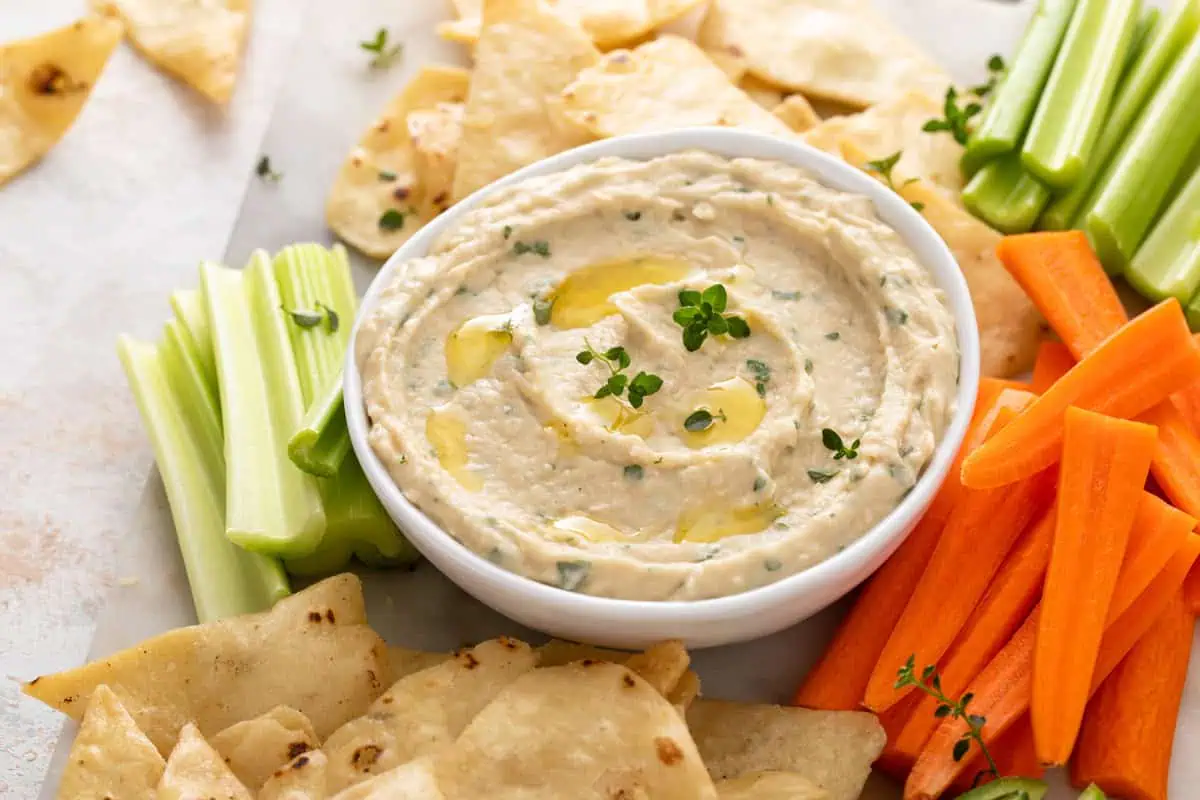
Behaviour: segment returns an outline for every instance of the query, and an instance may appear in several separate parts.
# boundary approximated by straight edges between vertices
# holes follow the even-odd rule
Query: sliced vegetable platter
[[[308,241],[325,228],[323,202],[331,180],[355,136],[404,82],[424,64],[464,62],[462,49],[437,39],[433,28],[449,13],[440,2],[413,3],[385,18],[376,2],[354,0],[335,5],[312,3],[261,150],[286,179],[276,182],[252,179],[223,262],[244,264],[257,247],[274,252],[295,241]],[[99,624],[91,656],[105,655],[159,632],[192,622],[193,606],[161,484],[153,475],[119,558],[118,576],[129,579],[113,591]],[[363,573],[372,623],[390,641],[428,650],[444,650],[505,633],[538,642],[539,636],[512,623],[459,591],[425,563],[411,573]],[[992,53],[1013,54],[1034,6],[1033,2],[1008,3],[985,0],[876,0],[876,5],[951,72],[962,86],[976,85],[986,78],[985,66]],[[695,653],[693,663],[712,696],[785,703],[794,695],[797,679],[817,660],[845,611],[844,603],[789,631],[751,643]],[[357,42],[368,38],[383,24],[404,44],[403,60],[394,70],[364,77]],[[1185,691],[1175,747],[1177,755],[1198,751],[1200,743],[1200,659],[1193,659],[1191,679]],[[1173,762],[1171,797],[1188,798],[1200,784],[1200,762],[1179,756]],[[881,800],[900,796],[897,785],[877,774],[862,796]],[[51,798],[71,737],[63,737],[43,795]],[[360,292],[376,271],[374,263],[354,262],[352,270]],[[1051,773],[1051,798],[1076,798],[1061,776]],[[320,60],[306,57],[311,51],[324,54]]]

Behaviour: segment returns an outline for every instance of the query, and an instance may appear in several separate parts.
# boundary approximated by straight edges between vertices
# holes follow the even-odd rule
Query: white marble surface
[[[320,218],[324,193],[341,157],[384,101],[418,65],[459,55],[432,35],[432,22],[444,16],[444,0],[257,0],[255,28],[243,79],[230,109],[215,113],[122,47],[77,126],[43,163],[0,191],[0,317],[8,334],[0,342],[0,552],[0,798],[35,798],[62,724],[60,716],[19,695],[16,680],[80,663],[89,652],[105,653],[189,618],[189,602],[160,486],[112,345],[121,330],[152,338],[166,315],[169,291],[193,283],[197,260],[229,255],[236,264],[254,245],[275,248],[293,240],[327,237]],[[411,646],[448,647],[517,628],[473,603],[426,566],[414,574],[375,575],[368,582],[372,619],[386,636]],[[892,17],[964,81],[976,81],[988,53],[1009,51],[1027,11],[1011,3],[980,0],[879,0]],[[696,659],[707,689],[715,694],[747,699],[783,699],[830,630],[836,611],[784,633],[749,645],[706,651]],[[65,23],[82,10],[83,0],[0,0],[0,41]],[[408,45],[403,63],[384,74],[367,72],[356,42],[386,24]],[[285,173],[280,185],[265,185],[251,176],[260,151]],[[1200,728],[1200,688],[1189,686],[1188,729]],[[360,281],[371,272],[359,264]],[[883,785],[878,796],[895,796]]]

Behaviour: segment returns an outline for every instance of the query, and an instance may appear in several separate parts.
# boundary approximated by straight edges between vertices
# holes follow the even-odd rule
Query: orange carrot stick
[[[1200,440],[1190,430],[1187,422],[1172,400],[1161,403],[1139,416],[1140,421],[1156,426],[1159,430],[1159,442],[1152,469],[1154,479],[1176,506],[1194,516],[1200,515],[1200,467]]]
[[[1180,703],[1187,675],[1195,621],[1182,595],[1178,594],[1169,603],[1167,609],[1101,686],[1089,705],[1071,768],[1072,783],[1080,789],[1093,782],[1110,795],[1135,800],[1166,800],[1170,760]]]
[[[794,705],[827,710],[851,710],[859,708],[871,673],[886,641],[925,569],[944,527],[962,492],[958,471],[965,453],[977,447],[994,420],[999,401],[1007,386],[1007,381],[985,378],[980,381],[974,414],[962,447],[930,507],[914,529],[887,562],[867,581],[818,662],[808,673],[793,699]],[[1006,396],[1005,405],[1028,399]]]
[[[915,761],[917,753],[904,752],[895,747],[900,731],[910,719],[924,695],[914,693],[877,716],[879,721],[887,737],[885,747],[873,767],[901,782],[905,780]]]
[[[1040,779],[1045,775],[1045,767],[1040,764],[1036,755],[1032,728],[1026,714],[996,739],[989,747],[1001,776]],[[986,773],[989,767],[982,754],[978,754],[952,785],[950,795],[955,796],[964,793],[975,786],[975,778],[982,773]]]
[[[943,692],[950,697],[959,697],[969,683],[1010,638],[1025,619],[1038,599],[1049,560],[1055,529],[1055,509],[1051,508],[1023,533],[955,641],[939,664],[939,675]],[[890,736],[888,748],[914,763],[941,720],[934,715],[938,703],[933,697],[924,696],[893,742]]]
[[[1031,715],[1039,759],[1047,765],[1064,764],[1070,756],[1085,711],[1089,682],[1109,611],[1110,602],[1157,442],[1157,428],[1071,407],[1066,410],[1058,492],[1058,513],[1050,563],[1047,569],[1035,658]]]
[[[1164,568],[1169,560],[1184,544],[1197,523],[1196,519],[1170,505],[1151,493],[1143,491],[1138,502],[1137,510],[1117,583],[1111,599],[1106,623],[1110,625],[1129,607]]]
[[[1171,297],[1125,325],[1083,359],[1012,422],[1009,426],[964,459],[961,478],[965,487],[982,489],[1004,485],[1028,476],[1054,464],[1061,454],[1063,412],[1071,405],[1124,419],[1134,417],[1167,398],[1171,393],[1200,378],[1200,348],[1193,342],[1178,302]]]
[[[919,664],[938,663],[960,632],[1017,538],[1027,524],[1045,508],[1053,491],[1053,474],[1043,472],[1009,487],[965,492],[959,505],[952,514],[925,571],[886,643],[869,681],[863,703],[867,708],[880,712],[905,696],[912,688],[897,690],[894,686],[898,669],[913,655]],[[1005,410],[998,419],[998,424],[1016,412]],[[1002,435],[1005,426],[999,428],[995,436]]]
[[[1184,588],[1184,596],[1189,608],[1193,614],[1200,615],[1200,564],[1192,568],[1186,580]]]
[[[989,746],[1029,710],[1032,688],[1033,654],[1041,610],[1038,606],[1005,646],[971,684],[973,695],[968,712],[986,718],[981,734]],[[1166,609],[1172,597],[1179,591],[1187,572],[1200,554],[1200,536],[1189,535],[1183,546],[1171,556],[1163,570],[1138,597],[1106,630],[1096,661],[1091,687],[1093,693],[1133,646]],[[904,800],[935,800],[968,767],[967,760],[956,761],[953,756],[953,746],[968,730],[964,720],[947,718],[939,726],[917,760],[904,787]]]
[[[1128,318],[1121,302],[1083,233],[1077,231],[1026,234],[1004,237],[997,248],[997,256],[1078,360],[1126,322]]]
[[[1171,400],[1184,419],[1193,435],[1200,436],[1200,382],[1190,385],[1172,396]],[[1193,338],[1200,344],[1200,334],[1196,334]]]
[[[1034,365],[1030,385],[1031,390],[1038,394],[1044,393],[1047,389],[1065,375],[1077,361],[1065,344],[1059,341],[1047,340],[1040,344]]]

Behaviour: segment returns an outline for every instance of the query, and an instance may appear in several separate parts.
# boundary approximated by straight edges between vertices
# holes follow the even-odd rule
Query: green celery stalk
[[[309,407],[299,428],[288,441],[288,453],[293,463],[308,473],[324,477],[333,477],[350,449],[350,443],[344,410],[342,388],[342,371],[338,370]]]
[[[297,557],[313,552],[325,531],[325,518],[317,479],[296,468],[287,457],[286,442],[302,417],[304,404],[273,267],[265,253],[256,252],[243,272],[210,263],[201,264],[201,278],[214,344],[224,426],[227,473],[227,537],[248,549],[278,556]]]
[[[1154,301],[1175,297],[1185,304],[1192,300],[1200,289],[1200,171],[1194,171],[1135,254],[1125,275],[1129,283],[1142,295]]]
[[[1196,35],[1180,54],[1152,96],[1091,194],[1081,213],[1083,224],[1101,260],[1110,272],[1122,273],[1166,202],[1170,192],[1194,147],[1200,144],[1200,111],[1196,108],[1200,95],[1200,35]]]
[[[1200,27],[1200,4],[1192,0],[1179,0],[1151,31],[1119,86],[1111,109],[1095,147],[1082,175],[1069,190],[1054,199],[1041,219],[1041,228],[1061,230],[1080,226],[1079,212],[1142,110],[1169,68]]]
[[[339,320],[334,331],[327,322],[306,329],[289,318],[287,327],[306,405],[310,403],[324,387],[324,377],[339,369],[349,336],[349,329],[353,321],[352,311],[347,315],[344,305],[339,308],[332,286],[329,251],[317,244],[298,244],[287,247],[275,256],[274,265],[284,306],[288,309],[317,311],[324,307],[335,311]]]
[[[1029,232],[1052,196],[1050,190],[1023,167],[1019,153],[1011,152],[988,162],[972,178],[962,192],[963,203],[974,215],[983,219],[996,229],[1009,234]]]
[[[1135,28],[1128,52],[1122,66],[1122,77],[1118,84],[1124,81],[1129,70],[1140,57],[1147,43],[1157,28],[1161,18],[1161,10],[1155,7],[1149,7],[1144,10]]]
[[[1055,188],[1066,189],[1078,180],[1092,155],[1137,27],[1141,5],[1140,0],[1080,0],[1029,128],[1021,153],[1023,165],[1040,180]]]
[[[996,89],[991,101],[984,110],[974,131],[969,138],[964,155],[964,168],[979,166],[994,157],[1015,149],[1026,131],[1053,65],[1076,4],[1076,0],[1039,0],[1038,5],[1004,77]]]
[[[177,318],[193,341],[201,367],[206,378],[206,385],[211,388],[215,399],[218,386],[211,334],[202,293],[198,290],[181,290],[171,293],[170,304]]]
[[[226,539],[224,515],[224,468],[218,443],[221,435],[216,410],[196,384],[203,371],[195,348],[171,327],[161,347],[121,335],[116,348],[151,442],[169,503],[199,622],[265,610],[290,592],[286,578],[279,561],[243,550]]]

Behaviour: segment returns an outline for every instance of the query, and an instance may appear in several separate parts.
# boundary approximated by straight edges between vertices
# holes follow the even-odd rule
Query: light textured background
[[[194,284],[196,262],[228,253],[235,264],[255,246],[275,248],[293,240],[327,237],[320,218],[324,194],[342,156],[384,102],[422,62],[461,57],[432,35],[432,24],[446,14],[441,0],[257,0],[251,45],[237,94],[225,112],[212,110],[122,46],[74,129],[44,162],[0,191],[0,459],[0,798],[33,798],[50,762],[62,717],[19,695],[17,680],[71,666],[188,619],[188,598],[161,489],[112,345],[119,331],[153,338],[166,315],[169,291]],[[413,646],[451,647],[514,628],[426,569],[368,580],[372,621],[392,640]],[[977,81],[988,53],[1010,51],[1030,5],[978,0],[877,0],[900,26],[929,49],[962,81]],[[836,612],[753,644],[702,652],[696,660],[708,690],[719,696],[782,700],[829,632]],[[0,0],[0,42],[63,24],[82,12],[84,0]],[[386,24],[407,46],[404,62],[385,73],[370,73],[356,43]],[[254,163],[264,151],[285,176],[277,186],[253,179]],[[1200,729],[1200,688],[1192,681],[1184,729]],[[1176,786],[1188,787],[1200,777],[1178,774]],[[355,266],[360,282],[372,273],[362,264]]]

